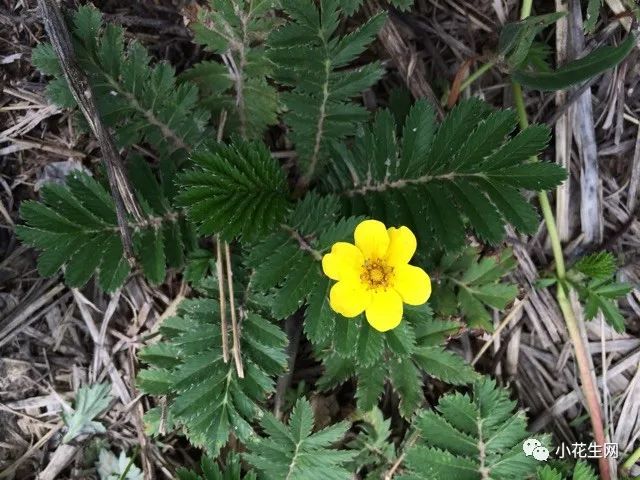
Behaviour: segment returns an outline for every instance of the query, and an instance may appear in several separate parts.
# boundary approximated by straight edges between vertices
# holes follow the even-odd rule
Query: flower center
[[[390,286],[393,273],[393,268],[381,260],[365,260],[360,278],[369,290],[375,290],[381,288],[385,289]]]

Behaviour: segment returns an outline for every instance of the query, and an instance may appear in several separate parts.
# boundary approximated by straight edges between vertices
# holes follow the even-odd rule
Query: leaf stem
[[[533,0],[523,0],[522,6],[521,9],[521,17],[520,15],[521,20],[523,20],[530,16],[532,10]]]
[[[556,272],[558,279],[556,297],[565,321],[570,339],[573,344],[576,362],[578,366],[580,379],[588,410],[596,443],[602,447],[604,452],[605,434],[602,419],[600,403],[590,367],[588,355],[580,332],[578,320],[573,310],[567,295],[565,278],[566,272],[563,252],[555,219],[549,200],[545,192],[539,192],[538,197],[551,244],[556,267]],[[514,100],[521,128],[526,128],[529,124],[524,102],[524,97],[521,86],[516,82],[512,82]],[[608,460],[603,456],[598,459],[600,475],[603,480],[610,480],[611,476]],[[532,7],[532,0],[523,0],[521,14],[521,19],[525,19],[530,15]],[[532,160],[537,161],[537,157],[532,157]]]
[[[462,92],[466,89],[475,81],[479,78],[486,72],[495,65],[495,61],[490,61],[483,64],[470,75],[461,83],[460,88],[460,92]]]
[[[564,280],[566,272],[563,252],[555,219],[549,200],[545,192],[538,192],[538,198],[543,215],[547,228],[554,258],[556,266],[556,270],[558,278]],[[516,109],[521,129],[527,128],[529,123],[524,102],[524,97],[521,85],[513,81],[512,85]],[[532,157],[532,160],[537,161],[537,157]]]
[[[125,468],[119,477],[118,480],[126,480],[126,478],[130,470],[134,464],[134,460],[137,455],[138,455],[140,447],[138,446],[137,445]]]
[[[623,475],[628,474],[628,473],[638,460],[640,460],[640,447],[638,447],[625,461],[622,466],[622,473]]]

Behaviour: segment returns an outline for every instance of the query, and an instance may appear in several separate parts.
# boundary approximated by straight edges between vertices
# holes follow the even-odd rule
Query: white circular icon
[[[541,461],[546,461],[549,457],[550,454],[548,449],[542,445],[540,441],[534,438],[527,438],[523,443],[523,450],[526,456],[533,456],[536,460]]]
[[[546,461],[549,457],[550,454],[547,448],[543,446],[539,446],[534,449],[532,454],[535,459],[539,461]]]

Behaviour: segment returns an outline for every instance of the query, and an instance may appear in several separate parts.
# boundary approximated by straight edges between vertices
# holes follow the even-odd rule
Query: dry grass
[[[90,168],[99,161],[96,140],[76,130],[69,115],[48,103],[43,93],[44,81],[29,64],[30,50],[45,37],[32,2],[4,0],[0,3],[0,313],[0,478],[91,478],[96,475],[89,460],[75,445],[61,446],[60,410],[82,384],[109,380],[116,398],[103,420],[108,429],[105,439],[114,451],[139,449],[139,463],[148,478],[170,478],[177,465],[191,464],[197,456],[175,433],[155,442],[144,434],[142,415],[151,405],[135,390],[136,350],[153,336],[157,326],[190,291],[172,275],[161,288],[151,288],[133,277],[120,292],[109,297],[93,287],[70,291],[58,278],[40,279],[35,269],[35,253],[19,244],[13,233],[20,201],[36,197],[41,181],[58,177],[70,168]],[[639,285],[640,225],[637,214],[640,179],[640,98],[637,48],[622,66],[596,80],[589,95],[529,94],[528,109],[540,122],[553,122],[557,142],[546,154],[571,168],[571,180],[558,194],[557,213],[565,245],[565,255],[570,259],[598,247],[613,251],[621,264],[618,279]],[[511,310],[495,315],[496,324],[503,326],[494,337],[475,338],[466,333],[454,343],[470,360],[477,356],[478,367],[514,387],[532,419],[532,429],[552,431],[560,442],[584,438],[589,428],[568,336],[553,294],[534,285],[540,271],[548,270],[550,259],[544,226],[531,238],[508,235],[520,265],[513,276],[524,292]],[[386,60],[392,53],[391,74],[379,91],[365,93],[365,104],[384,103],[387,86],[405,81],[414,93],[424,95],[444,91],[465,64],[473,70],[496,43],[499,25],[516,17],[516,0],[418,0],[410,13],[392,13],[393,29],[385,31],[374,53]],[[626,458],[640,437],[640,296],[638,288],[621,303],[628,327],[626,334],[616,334],[600,319],[583,324],[582,334],[590,352],[610,440],[619,443],[621,457]],[[115,0],[101,3],[112,20],[123,23],[159,56],[170,59],[179,69],[193,62],[200,53],[191,45],[177,8],[169,2],[135,2],[134,6]],[[461,95],[478,95],[498,106],[509,106],[511,101],[504,75],[494,68]],[[559,61],[579,54],[585,43],[570,20],[557,39]],[[302,348],[298,352],[298,369],[287,382],[317,377],[317,367],[305,359],[309,352]],[[576,313],[582,314],[579,303],[573,298]],[[487,340],[491,342],[486,351],[479,352]],[[612,11],[603,22],[614,22]]]

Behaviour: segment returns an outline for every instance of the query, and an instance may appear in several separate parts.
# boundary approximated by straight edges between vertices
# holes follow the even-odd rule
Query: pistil
[[[363,266],[363,271],[360,278],[367,286],[369,290],[387,289],[390,285],[393,272],[393,268],[381,260],[366,260]]]

